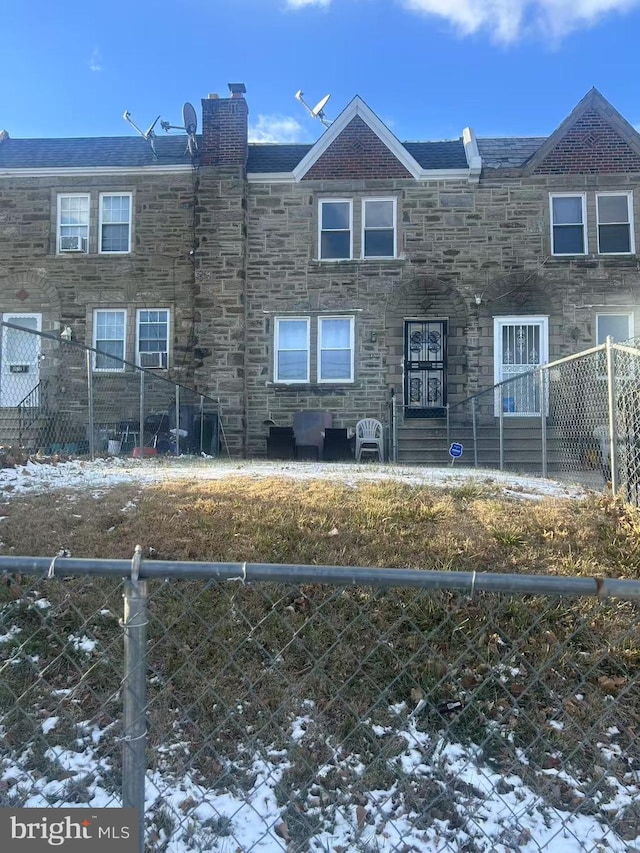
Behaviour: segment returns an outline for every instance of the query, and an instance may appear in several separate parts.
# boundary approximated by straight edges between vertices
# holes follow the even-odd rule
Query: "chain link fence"
[[[132,562],[2,557],[0,569],[21,574],[4,575],[0,622],[1,806],[138,806],[146,851],[398,851],[491,851],[632,851],[640,848],[640,724],[638,607],[640,582],[585,578],[305,566],[141,562],[139,552]]]
[[[150,456],[167,453],[188,453],[218,456],[221,451],[228,453],[219,402],[158,374],[102,351],[25,326],[0,322],[2,336],[2,358],[0,362],[0,444],[32,453],[97,456],[116,455]]]
[[[447,429],[448,441],[464,442],[467,456],[476,466],[525,471],[568,480],[598,489],[610,483],[614,492],[637,505],[640,476],[640,394],[638,390],[640,375],[640,348],[609,342],[603,345],[557,361],[520,375],[448,408]]]

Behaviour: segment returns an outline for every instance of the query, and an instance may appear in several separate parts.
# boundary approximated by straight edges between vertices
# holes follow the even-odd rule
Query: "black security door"
[[[405,320],[404,366],[404,404],[406,417],[444,417],[446,412],[446,369],[447,347],[447,320]]]

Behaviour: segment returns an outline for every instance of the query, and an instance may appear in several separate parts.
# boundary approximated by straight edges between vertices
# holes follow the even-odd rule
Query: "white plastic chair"
[[[359,421],[356,425],[356,436],[355,457],[357,462],[361,461],[361,457],[362,453],[377,453],[380,462],[384,462],[383,439],[383,429],[382,424],[377,420],[372,418],[368,418]]]

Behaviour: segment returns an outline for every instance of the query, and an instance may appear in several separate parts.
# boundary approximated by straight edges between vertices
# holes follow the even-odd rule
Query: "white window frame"
[[[605,341],[599,342],[599,332],[600,318],[609,316],[626,317],[628,321],[628,330],[629,334],[625,340],[634,337],[634,315],[633,311],[610,311],[605,311],[596,313],[596,328],[595,343],[597,347],[605,343]]]
[[[362,197],[361,219],[362,223],[361,234],[361,258],[365,260],[393,259],[397,258],[397,199],[394,197]],[[375,227],[365,228],[366,216],[366,206],[368,202],[392,202],[393,232],[393,255],[365,255],[365,231],[388,230],[388,228]]]
[[[97,318],[100,313],[121,313],[124,318],[124,330],[122,363],[120,367],[109,367],[105,368],[96,366],[96,352],[92,353],[93,371],[99,373],[118,373],[126,371],[124,361],[127,356],[127,333],[128,329],[127,320],[127,309],[123,308],[95,308],[93,311],[93,322],[92,345],[94,349],[98,349],[97,342]],[[117,358],[115,355],[111,357]]]
[[[565,257],[584,256],[588,254],[588,240],[587,217],[586,192],[554,192],[549,194],[550,233],[551,247],[551,254],[556,257]],[[554,233],[553,200],[556,198],[581,198],[582,213],[583,245],[583,252],[557,253],[554,249]],[[580,223],[573,223],[574,226]],[[559,225],[560,228],[564,226]]]
[[[635,254],[635,245],[633,215],[633,195],[632,191],[608,191],[604,192],[598,192],[595,194],[596,224],[598,254],[607,255],[630,255]],[[604,223],[605,226],[612,224],[628,225],[629,229],[629,251],[625,252],[603,252],[600,247],[600,227],[598,198],[607,196],[625,196],[627,199],[627,209],[628,219],[626,223]]]
[[[108,192],[102,192],[99,194],[98,207],[98,250],[99,254],[110,255],[117,255],[130,254],[132,249],[132,230],[133,208],[133,193],[124,191],[112,191]],[[129,197],[128,242],[128,249],[116,251],[103,250],[102,246],[103,238],[102,230],[103,222],[103,199],[109,197]],[[104,223],[107,224],[126,224],[125,223]]]
[[[135,356],[137,365],[146,369],[168,370],[169,366],[170,344],[171,338],[171,314],[170,309],[158,307],[136,308],[135,348]],[[157,352],[164,356],[164,364],[152,367],[141,365],[140,339],[140,316],[143,311],[149,311],[164,312],[166,316],[167,333],[166,340],[166,348]]]
[[[87,192],[61,192],[57,193],[56,212],[56,254],[60,255],[89,254],[91,243],[91,195]],[[63,198],[85,198],[88,202],[88,214],[86,226],[87,232],[86,240],[87,244],[86,252],[77,252],[61,251],[60,244],[62,235],[61,230],[61,202]]]
[[[319,198],[318,203],[318,259],[323,262],[330,263],[336,263],[353,260],[353,244],[354,240],[353,227],[353,198],[332,198]],[[322,257],[322,235],[324,231],[330,232],[337,231],[341,232],[345,229],[323,229],[322,225],[323,215],[322,215],[324,203],[345,203],[349,205],[349,256],[346,258],[326,258]]]
[[[274,383],[290,385],[293,384],[308,384],[310,381],[310,316],[285,316],[274,318],[274,350],[273,371]],[[282,350],[279,345],[280,331],[280,324],[294,321],[306,323],[306,374],[305,378],[299,379],[280,379],[278,373],[278,356],[279,352],[289,350]]]
[[[318,384],[337,384],[354,383],[355,342],[355,320],[354,316],[344,315],[323,315],[318,317],[317,334],[317,378]],[[348,378],[332,378],[324,379],[322,376],[322,352],[326,350],[337,349],[322,346],[322,325],[325,320],[342,320],[349,321],[350,375]],[[340,350],[345,349],[340,346]]]

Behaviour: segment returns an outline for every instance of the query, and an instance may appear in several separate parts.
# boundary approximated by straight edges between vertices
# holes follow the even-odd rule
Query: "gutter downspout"
[[[482,159],[480,155],[474,131],[469,127],[465,127],[462,136],[467,161],[469,168],[469,175],[468,179],[469,183],[479,183],[482,166]]]

